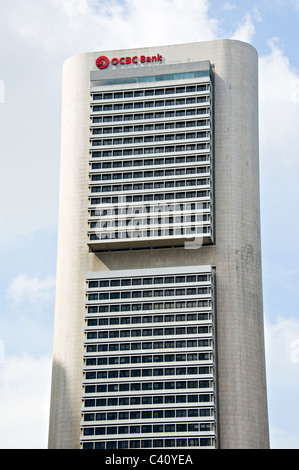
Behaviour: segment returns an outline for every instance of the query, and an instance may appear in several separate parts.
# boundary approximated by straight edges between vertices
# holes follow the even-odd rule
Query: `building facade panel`
[[[198,63],[199,72],[175,73],[177,66],[168,67],[174,73],[154,76],[142,76],[142,82],[118,85],[119,79],[109,80],[110,85],[103,85],[100,80],[92,80],[91,97],[90,198],[89,246],[94,251],[109,249],[174,245],[182,246],[186,240],[201,239],[203,243],[213,243],[213,106],[212,102],[213,92],[211,67],[209,63]],[[143,70],[135,69],[135,75],[141,74]]]
[[[241,42],[224,40],[153,48],[80,54],[67,60],[63,71],[61,168],[56,302],[49,442],[49,448],[79,448],[85,445],[112,447],[119,442],[124,446],[205,446],[208,442],[219,448],[265,448],[269,447],[264,341],[259,210],[259,187],[257,54],[253,47]],[[166,375],[167,364],[142,367],[132,364],[128,368],[97,363],[99,359],[120,358],[120,349],[143,344],[153,347],[155,343],[194,341],[201,341],[198,330],[196,338],[168,336],[165,329],[184,327],[179,325],[125,325],[87,324],[88,320],[102,321],[122,317],[116,312],[88,312],[89,307],[126,307],[141,303],[136,299],[113,299],[102,290],[89,291],[86,282],[104,279],[119,271],[172,269],[178,272],[212,266],[214,275],[214,323],[216,362],[201,364],[199,359],[182,366],[177,362],[174,370],[187,368],[184,378]],[[133,390],[135,398],[163,396],[163,402],[147,408],[149,414],[139,419],[137,414],[123,426],[119,409],[85,406],[85,400],[101,399],[92,394],[107,394],[103,399],[128,399],[120,388],[129,386],[172,387],[192,380],[189,367],[197,368],[195,401],[203,395],[199,385],[204,367],[208,367],[206,381],[213,377],[213,387],[209,388],[207,407],[214,405],[212,393],[217,392],[216,420],[206,417],[211,430],[204,429],[201,416],[178,416],[176,411],[202,409],[202,401],[190,406],[165,403],[164,398],[178,395],[164,388],[158,391]],[[185,200],[181,197],[176,212],[163,211],[166,200],[148,201],[133,200],[134,196],[158,196],[191,192],[196,187],[196,198]],[[191,229],[194,225],[208,230],[191,240],[184,233],[172,234],[170,229]],[[164,378],[158,381],[155,375],[146,378],[120,377],[120,373],[149,374],[151,369]],[[154,428],[154,412],[163,411],[163,428]],[[110,63],[104,70],[95,64],[100,56],[108,57]],[[89,386],[116,386],[117,391],[98,392]],[[112,214],[113,197],[133,197],[117,202],[117,214]],[[163,336],[130,336],[160,329]],[[124,119],[159,112],[165,114],[145,119]],[[115,351],[86,351],[106,345],[119,349]],[[180,104],[175,100],[205,98],[202,102]],[[213,84],[210,89],[192,91],[187,87]],[[185,87],[183,93],[167,94],[167,89]],[[129,340],[109,337],[110,334],[130,334]],[[161,90],[165,94],[145,96],[146,91]],[[183,75],[173,78],[174,73],[191,74],[202,72],[201,76]],[[110,297],[98,299],[85,296],[106,294]],[[147,355],[166,355],[163,348]],[[119,377],[103,377],[113,369]],[[187,115],[192,110],[204,110],[203,114]],[[177,129],[164,128],[169,124],[181,124]],[[138,318],[140,314],[133,312],[123,317]],[[203,74],[209,67],[212,72],[212,79]],[[126,357],[142,356],[130,350]],[[125,238],[110,238],[116,234],[125,233]],[[116,288],[113,294],[124,293],[126,289]],[[168,238],[163,239],[162,230],[169,230]],[[163,124],[164,129],[144,127]],[[124,109],[102,109],[105,105]],[[182,423],[180,428],[164,428]],[[87,366],[88,358],[97,362]],[[166,152],[167,147],[174,147],[174,152]],[[209,191],[209,197],[204,198],[203,191]],[[183,395],[191,394],[187,386]],[[114,95],[104,98],[105,91]],[[173,313],[163,310],[164,317]],[[123,95],[133,91],[133,97]],[[150,231],[142,238],[145,229]],[[185,115],[175,115],[184,110]]]
[[[103,449],[185,447],[217,447],[216,353],[215,328],[214,275],[212,267],[200,267],[185,269],[155,269],[90,273],[87,282],[85,345],[83,376],[83,388],[82,429],[81,444],[83,449]]]

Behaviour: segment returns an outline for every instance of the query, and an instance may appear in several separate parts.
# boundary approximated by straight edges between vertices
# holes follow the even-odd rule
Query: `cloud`
[[[37,231],[57,228],[60,144],[60,104],[62,63],[71,55],[87,51],[146,46],[216,39],[218,23],[209,13],[209,2],[205,0],[192,0],[185,2],[178,0],[127,0],[122,1],[66,0],[12,0],[8,2],[0,2],[0,43],[1,65],[6,74],[0,77],[5,85],[5,106],[0,106],[0,127],[2,131],[0,150],[2,158],[0,181],[0,209],[2,224],[6,229],[0,233],[0,251]],[[22,86],[20,88],[20,70]]]
[[[255,28],[253,19],[251,14],[247,13],[235,32],[231,37],[231,39],[238,40],[246,42],[251,43],[255,34]]]
[[[244,16],[239,23],[235,31],[230,37],[230,39],[242,41],[249,43],[253,43],[256,32],[256,28],[255,24],[262,22],[262,18],[260,12],[255,6],[251,11],[246,12]],[[226,10],[235,8],[235,5],[227,4]]]
[[[59,46],[60,53],[65,51],[67,55],[83,51],[144,46],[149,45],[174,43],[214,39],[217,33],[218,22],[209,16],[209,2],[205,0],[190,0],[186,3],[179,0],[134,0],[115,1],[69,0],[46,0],[36,8],[36,0],[27,0],[26,5],[20,0],[13,0],[14,6],[14,31],[28,40],[36,40],[48,50],[57,52]]]
[[[60,7],[68,16],[72,17],[76,15],[86,15],[88,14],[90,10],[90,6],[91,2],[88,0],[53,0],[53,5],[57,4],[58,9]]]
[[[261,139],[269,146],[271,151],[276,149],[280,152],[283,148],[276,145],[283,145],[284,150],[291,145],[294,149],[294,142],[298,143],[298,137],[297,126],[299,114],[299,72],[291,66],[289,59],[284,53],[277,38],[273,38],[267,42],[270,49],[270,53],[260,58],[260,101],[261,105],[260,120],[262,128]],[[292,153],[284,152],[287,159],[291,157],[297,161],[297,156]],[[279,109],[279,116],[283,118],[283,126],[280,119],[273,115],[274,110],[276,115]]]
[[[283,318],[279,317],[274,321],[265,320],[265,327],[266,361],[267,369],[268,395],[270,422],[271,448],[299,449],[299,431],[298,427],[299,417],[298,404],[299,380],[299,320],[294,317]],[[277,410],[282,409],[283,405],[283,412],[279,413]]]
[[[130,38],[130,42],[136,44],[136,37],[138,38],[137,43],[141,40],[141,45],[162,44],[174,44],[182,42],[188,42],[215,39],[217,34],[218,22],[209,15],[209,3],[205,0],[191,0],[187,2],[181,2],[181,0],[152,0],[150,3],[145,0],[129,0],[125,2],[127,15],[125,25],[121,22],[125,28],[129,27],[134,36]]]
[[[282,429],[277,428],[273,428],[271,431],[271,448],[274,449],[298,449],[299,447],[299,436]]]
[[[5,350],[7,355],[17,354],[22,351],[35,355],[47,354],[52,352],[53,342],[53,328],[55,304],[55,277],[51,276],[40,279],[37,277],[31,277],[26,274],[19,274],[13,278],[6,291],[0,312],[0,338],[5,346]],[[11,322],[11,318],[15,319],[14,323]]]
[[[265,250],[274,249],[280,246],[282,251],[277,250],[276,257],[282,252],[287,257],[287,252],[292,245],[292,255],[289,259],[288,268],[297,268],[297,256],[298,250],[293,249],[298,246],[298,238],[299,220],[294,215],[297,211],[297,203],[299,196],[298,178],[299,162],[298,158],[299,138],[298,130],[299,114],[299,72],[292,67],[288,58],[282,49],[277,38],[268,42],[270,51],[267,55],[260,58],[259,67],[260,121],[260,149],[261,183],[263,226],[263,232],[268,241]],[[287,192],[282,199],[280,190],[283,186],[287,187]],[[281,242],[288,239],[287,244]],[[278,262],[272,257],[272,262]]]
[[[276,91],[276,97],[278,101],[287,104],[298,104],[298,71],[292,67],[288,58],[281,47],[279,38],[273,37],[267,41],[270,50],[269,54],[264,56],[260,59],[261,77],[260,75],[261,83],[260,92],[264,102],[272,102],[275,91]],[[282,86],[281,80],[286,80],[286,86]],[[277,94],[277,86],[279,90]]]
[[[12,281],[7,291],[7,298],[14,304],[18,304],[25,301],[32,303],[39,304],[43,302],[50,302],[53,298],[56,280],[54,277],[48,277],[45,279],[34,278],[30,278],[27,274],[18,274]]]
[[[222,9],[226,11],[228,11],[236,9],[236,5],[234,4],[232,4],[228,2],[227,2],[223,5]]]
[[[5,364],[0,369],[0,414],[1,418],[0,429],[0,449],[47,449],[49,414],[51,373],[51,359],[48,357],[35,358],[31,356],[24,355],[9,357],[5,360]]]
[[[299,391],[299,378],[298,374],[299,370],[299,321],[297,318],[285,317],[278,317],[274,322],[266,321],[265,324],[267,350],[269,373],[272,382],[280,386],[284,382],[283,378],[285,375],[288,380],[292,380],[292,390],[296,390]]]

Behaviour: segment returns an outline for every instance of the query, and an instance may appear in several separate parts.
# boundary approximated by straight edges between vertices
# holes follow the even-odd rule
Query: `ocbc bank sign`
[[[106,69],[110,64],[114,66],[121,65],[125,65],[143,63],[151,63],[162,62],[162,55],[158,54],[155,56],[147,56],[141,55],[139,58],[138,56],[130,57],[112,58],[111,61],[105,56],[101,56],[97,58],[96,62],[96,66],[100,69]]]

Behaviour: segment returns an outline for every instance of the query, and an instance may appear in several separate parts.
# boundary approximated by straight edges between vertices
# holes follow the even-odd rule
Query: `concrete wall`
[[[89,253],[87,245],[88,166],[89,152],[89,88],[90,70],[96,70],[95,61],[98,55],[123,56],[123,51],[80,54],[67,60],[64,66],[63,81],[60,204],[55,327],[49,442],[49,448],[78,448],[80,436],[83,343],[84,339],[85,283],[86,272],[105,270],[196,265],[212,265],[216,267],[216,297],[218,369],[219,429],[220,448],[265,448],[269,447],[265,365],[261,263],[259,182],[257,53],[254,48],[242,42],[225,40],[127,51],[126,55],[147,55],[162,54],[168,64],[180,62],[210,60],[215,70],[215,164],[215,222],[216,244],[195,250],[180,248],[97,254]]]

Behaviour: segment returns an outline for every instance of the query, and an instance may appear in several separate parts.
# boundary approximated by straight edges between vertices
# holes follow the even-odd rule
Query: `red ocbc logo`
[[[105,56],[101,56],[96,60],[96,64],[99,69],[104,69],[108,67],[109,63],[109,59]]]
[[[116,67],[118,64],[123,65],[143,63],[147,63],[162,62],[162,55],[158,54],[155,56],[145,56],[143,55],[138,58],[137,56],[131,57],[121,57],[120,59],[116,58],[111,59],[111,64]],[[105,56],[100,56],[96,61],[96,65],[99,69],[103,69],[107,68],[110,63],[109,59]]]

